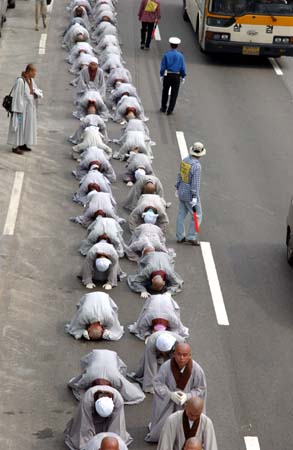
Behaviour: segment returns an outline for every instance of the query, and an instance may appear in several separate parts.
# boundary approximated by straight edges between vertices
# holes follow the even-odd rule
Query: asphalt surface
[[[180,303],[183,323],[190,327],[193,356],[205,368],[208,384],[208,414],[214,422],[219,449],[245,450],[243,436],[258,436],[261,450],[292,450],[293,309],[292,304],[293,274],[285,259],[285,221],[292,189],[293,158],[292,145],[293,60],[283,58],[278,61],[285,75],[278,77],[267,60],[206,56],[200,54],[191,26],[181,19],[181,1],[162,0],[161,42],[154,42],[149,53],[139,50],[138,0],[119,0],[118,17],[123,53],[150,120],[147,124],[156,143],[154,167],[164,186],[166,199],[174,203],[168,211],[170,222],[167,245],[176,249],[176,269],[185,279],[184,291],[174,298]],[[0,247],[1,274],[0,295],[1,363],[0,448],[12,450],[56,450],[64,448],[62,431],[78,405],[65,385],[79,370],[79,359],[94,347],[114,349],[133,371],[144,347],[142,343],[128,333],[117,343],[100,343],[78,342],[64,333],[64,325],[72,316],[77,302],[85,291],[76,276],[82,261],[76,250],[85,233],[81,227],[68,221],[69,216],[79,214],[80,208],[71,201],[71,195],[78,187],[70,171],[75,167],[66,138],[76,129],[77,121],[70,115],[73,110],[71,80],[60,38],[68,19],[64,2],[55,2],[49,26],[46,55],[38,55],[40,33],[34,31],[34,1],[19,0],[15,10],[11,10],[0,41],[0,98],[8,93],[14,79],[28,62],[36,62],[38,70],[37,82],[46,94],[39,107],[39,144],[32,153],[22,157],[12,154],[6,143],[8,124],[3,108],[0,113],[0,227],[2,231],[5,222],[15,171],[25,171],[24,183],[14,236],[1,236]],[[201,139],[207,147],[207,155],[203,160],[202,189],[203,219],[201,239],[211,244],[230,324],[227,328],[217,324],[200,248],[178,246],[175,241],[176,200],[174,196],[174,185],[180,159],[175,131],[183,131],[188,144]],[[168,48],[167,40],[170,35],[180,36],[187,64],[188,78],[181,90],[174,116],[169,117],[159,114],[160,98],[159,66],[162,53]],[[131,447],[143,450],[151,447],[143,441],[151,410],[151,395],[142,404],[126,407],[127,427],[135,440]],[[124,281],[110,293],[119,306],[121,324],[127,325],[135,320],[143,304],[139,297],[130,292]],[[128,189],[119,180],[112,188],[118,204],[125,198]],[[120,126],[110,123],[108,129],[111,137],[119,137]],[[128,273],[135,272],[135,265],[123,259],[121,266]],[[122,163],[114,162],[115,169],[121,173]]]

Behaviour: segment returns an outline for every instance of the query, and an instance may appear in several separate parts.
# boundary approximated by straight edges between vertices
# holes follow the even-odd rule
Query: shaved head
[[[99,450],[119,450],[119,443],[116,437],[105,437],[101,442]]]
[[[191,358],[191,348],[189,344],[187,343],[177,343],[175,347],[174,356],[175,360],[177,364],[180,369],[186,366],[186,365],[189,361]]]
[[[199,419],[203,409],[203,399],[199,397],[192,397],[191,399],[186,402],[185,409],[186,414],[189,420],[194,421],[198,420]]]
[[[183,448],[183,450],[202,450],[202,445],[200,440],[194,437],[190,437],[192,438],[187,439]]]
[[[166,283],[165,282],[161,275],[155,275],[157,276],[153,277],[151,286],[154,291],[160,291],[164,288]]]
[[[143,187],[143,193],[146,194],[154,194],[156,189],[154,184],[151,182],[147,182]]]
[[[101,340],[103,335],[103,330],[104,332],[103,326],[98,322],[89,325],[87,329],[90,340]]]

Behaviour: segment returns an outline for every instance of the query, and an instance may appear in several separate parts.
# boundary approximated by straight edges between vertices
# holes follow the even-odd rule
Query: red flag
[[[196,211],[196,207],[194,207],[193,210],[193,215],[195,227],[196,234],[197,233],[199,232],[199,227],[197,215]]]

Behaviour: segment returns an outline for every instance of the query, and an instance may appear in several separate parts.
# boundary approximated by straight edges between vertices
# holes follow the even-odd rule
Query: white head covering
[[[189,149],[189,151],[190,155],[198,157],[203,156],[206,154],[206,150],[204,146],[201,142],[195,142]]]
[[[134,175],[136,180],[137,180],[142,176],[146,175],[145,169],[143,168],[139,168],[135,170]]]
[[[114,408],[114,404],[112,399],[108,397],[100,397],[95,403],[95,407],[96,411],[100,416],[105,418],[110,416],[112,413]]]
[[[172,44],[174,44],[179,45],[181,42],[180,38],[174,37],[170,37],[169,39],[169,43]]]
[[[158,216],[158,214],[156,214],[150,209],[142,214],[142,218],[143,217],[145,223],[155,224]]]
[[[97,258],[95,262],[96,268],[99,272],[103,272],[107,271],[110,265],[111,265],[111,261],[108,258],[102,257],[98,258]]]
[[[168,333],[161,333],[156,342],[156,346],[159,351],[163,352],[167,352],[171,350],[174,345],[176,341],[176,338],[170,334]]]

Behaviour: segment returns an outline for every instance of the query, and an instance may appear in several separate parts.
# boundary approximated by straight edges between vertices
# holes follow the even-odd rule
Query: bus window
[[[284,15],[293,13],[293,0],[212,0],[211,5],[211,12],[225,15],[249,13],[269,14],[277,14]]]

